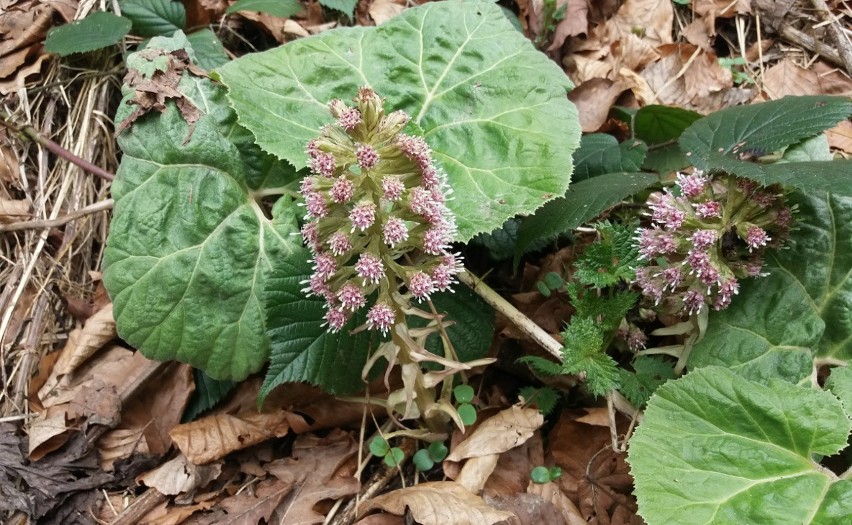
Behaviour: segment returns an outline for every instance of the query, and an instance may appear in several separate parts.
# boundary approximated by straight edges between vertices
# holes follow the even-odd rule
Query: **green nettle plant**
[[[631,135],[620,144],[610,135],[581,135],[576,111],[565,95],[573,87],[564,74],[515,29],[495,3],[448,1],[411,8],[379,27],[340,28],[218,65],[209,77],[197,68],[194,48],[179,30],[170,38],[156,37],[126,60],[130,72],[116,120],[123,157],[113,188],[115,207],[105,257],[105,277],[120,335],[152,359],[178,359],[201,369],[204,384],[229,385],[269,365],[258,403],[280,384],[308,381],[334,394],[355,394],[366,380],[398,368],[403,385],[380,400],[400,425],[370,446],[389,465],[399,465],[402,451],[387,441],[404,434],[433,442],[415,460],[426,471],[447,455],[442,442],[453,424],[463,429],[476,419],[475,398],[463,372],[487,362],[496,294],[466,273],[459,252],[469,243],[488,247],[494,259],[520,258],[605,213],[570,269],[547,276],[538,289],[572,303],[575,313],[564,329],[560,363],[533,356],[524,358],[537,373],[576,375],[591,395],[625,398],[646,412],[628,447],[641,515],[650,523],[839,523],[852,514],[852,475],[828,470],[820,460],[847,447],[852,409],[852,316],[852,168],[849,161],[832,161],[824,131],[852,113],[848,98],[797,97],[702,115],[661,106],[616,110]],[[560,397],[549,389],[527,388],[520,397],[548,412]],[[454,281],[477,282],[474,291]],[[559,476],[549,469],[541,483]]]

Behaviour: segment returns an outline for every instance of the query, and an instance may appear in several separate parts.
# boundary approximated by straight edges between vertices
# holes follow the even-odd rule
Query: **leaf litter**
[[[357,438],[364,410],[301,384],[273,392],[261,412],[254,406],[260,381],[256,376],[238,386],[228,399],[192,422],[180,422],[195,385],[187,367],[173,366],[148,374],[154,364],[117,341],[109,304],[93,302],[98,284],[88,273],[98,269],[99,245],[78,240],[89,235],[102,242],[103,223],[91,221],[50,231],[57,245],[76,242],[70,280],[61,292],[52,288],[55,251],[37,249],[38,236],[27,234],[8,241],[14,269],[0,269],[0,305],[11,319],[0,336],[9,370],[23,362],[19,344],[36,311],[41,290],[47,289],[57,317],[36,328],[50,344],[40,345],[24,376],[38,368],[38,375],[19,383],[29,387],[28,403],[18,407],[3,395],[4,415],[27,417],[0,423],[0,511],[23,513],[44,523],[91,523],[90,515],[109,522],[149,490],[169,497],[144,510],[138,523],[322,523],[336,500],[349,499],[363,490]],[[748,1],[695,1],[693,10],[680,9],[668,0],[628,0],[624,2],[556,2],[567,7],[561,20],[544,20],[543,1],[518,1],[519,22],[566,71],[578,87],[572,94],[586,131],[609,131],[612,105],[667,104],[707,112],[728,106],[796,94],[851,94],[852,86],[848,73],[807,47],[778,47],[789,27],[802,27],[805,15],[768,13],[761,1],[754,4],[772,21],[775,31],[758,42],[751,26],[750,46],[735,46],[738,20],[756,21]],[[492,382],[491,411],[481,410],[482,422],[454,438],[449,459],[414,485],[410,468],[381,494],[360,502],[360,523],[402,523],[407,515],[422,523],[598,523],[640,523],[625,454],[611,443],[628,432],[629,422],[622,419],[611,429],[609,413],[592,399],[581,399],[547,424],[537,411],[512,404],[511,386],[479,375],[473,381]],[[32,89],[23,102],[12,92],[27,84],[34,87],[64,73],[44,71],[50,60],[40,46],[55,14],[69,22],[78,9],[72,2],[5,1],[0,21],[0,90],[5,104],[31,104],[38,118],[53,116],[47,100]],[[33,184],[40,165],[4,137],[0,162],[0,223],[43,217],[39,202],[51,201],[64,207],[60,193],[38,194],[59,184]],[[178,51],[165,56],[168,65],[147,79],[131,70],[126,80],[136,91],[135,110],[124,126],[173,100],[191,129],[199,111],[177,88],[183,75],[206,76]],[[558,333],[572,314],[570,307],[535,292],[534,283],[550,271],[561,271],[577,257],[569,251],[524,268],[524,283],[512,300],[551,333]],[[312,3],[303,15],[290,19],[242,14],[229,18],[230,29],[267,32],[278,43],[323,31],[339,23],[327,20],[319,4]],[[405,9],[401,2],[365,1],[359,4],[355,17],[363,24],[380,24]],[[852,154],[850,123],[842,122],[827,134],[832,148]],[[561,467],[563,476],[542,485],[531,482],[529,472],[539,465]],[[199,20],[219,19],[229,2],[195,2]],[[77,84],[71,110],[106,89],[99,83]],[[106,167],[115,161],[110,138],[87,155]],[[104,191],[87,182],[70,190],[79,202],[100,198]],[[506,325],[501,334],[532,349],[533,345]],[[747,65],[726,67],[718,59],[745,56]],[[37,270],[24,272],[24,252],[37,258]],[[60,141],[71,146],[73,126]],[[127,396],[127,386],[140,383],[133,396]],[[68,295],[69,284],[85,293]],[[8,380],[3,394],[16,387]]]

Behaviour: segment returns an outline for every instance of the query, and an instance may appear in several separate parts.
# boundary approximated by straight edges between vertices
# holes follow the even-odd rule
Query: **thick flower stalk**
[[[367,327],[386,333],[402,319],[410,299],[424,300],[437,291],[448,290],[461,267],[458,257],[449,251],[456,231],[454,217],[445,205],[448,189],[444,174],[433,164],[430,148],[422,138],[401,133],[410,116],[399,110],[385,115],[382,100],[371,88],[360,88],[353,108],[338,99],[329,104],[330,113],[337,121],[323,128],[320,137],[309,142],[307,148],[312,174],[304,179],[301,186],[307,221],[302,230],[303,239],[312,252],[313,274],[305,290],[307,294],[325,297],[327,310],[326,319],[330,331],[339,331],[356,311],[367,308]]]
[[[641,257],[649,261],[650,265],[636,269],[636,281],[643,293],[662,311],[677,314],[696,314],[706,306],[719,310],[727,308],[739,290],[741,279],[762,276],[764,250],[768,247],[777,247],[788,235],[792,219],[791,210],[784,203],[782,191],[778,186],[760,187],[753,181],[732,176],[709,177],[697,170],[691,174],[679,174],[677,180],[678,195],[671,192],[653,194],[649,201],[652,228],[639,228],[637,237]]]

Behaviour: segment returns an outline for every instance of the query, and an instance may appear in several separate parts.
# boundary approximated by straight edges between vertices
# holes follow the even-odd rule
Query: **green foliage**
[[[809,379],[815,357],[823,357],[847,363],[852,356],[852,319],[849,315],[849,306],[852,302],[852,274],[848,271],[852,264],[852,198],[825,194],[804,195],[796,192],[789,201],[798,206],[797,227],[792,233],[788,249],[770,253],[767,258],[768,277],[744,282],[739,295],[729,309],[711,315],[705,337],[693,348],[688,365],[693,368],[715,364],[730,367],[747,378],[765,381],[776,378],[797,382]]]
[[[600,236],[599,240],[587,246],[583,253],[576,262],[576,270],[574,276],[580,283],[598,288],[603,288],[614,285],[621,281],[630,282],[635,276],[635,268],[639,263],[639,249],[634,239],[635,229],[624,225],[605,222],[595,226]]]
[[[834,367],[826,383],[826,389],[832,392],[835,396],[839,398],[848,417],[852,418],[852,369],[845,367]]]
[[[448,450],[445,444],[441,441],[431,442],[427,449],[421,449],[416,452],[413,457],[413,462],[418,470],[423,471],[430,470],[435,464],[444,460],[448,454]]]
[[[541,281],[537,282],[537,287],[541,294],[546,297],[549,297],[553,291],[557,291],[566,284],[561,275],[555,272],[549,272]]]
[[[438,462],[443,461],[447,456],[449,451],[444,443],[440,441],[436,441],[431,443],[427,448],[430,457],[433,461]]]
[[[634,136],[648,144],[649,148],[642,165],[644,169],[661,173],[669,173],[688,166],[690,162],[677,145],[676,140],[688,126],[703,116],[699,113],[680,108],[657,105],[651,105],[640,108],[629,120]]]
[[[535,407],[545,416],[549,415],[555,407],[559,399],[559,393],[554,389],[550,387],[545,387],[537,388],[530,386],[522,388],[519,392],[519,396],[525,400],[526,405],[530,405]]]
[[[214,32],[208,28],[204,28],[185,35],[196,55],[196,63],[201,67],[209,71],[226,63],[230,60],[221,42]]]
[[[519,228],[514,263],[517,266],[521,256],[530,247],[545,240],[554,238],[560,234],[576,228],[622,200],[650,186],[659,180],[657,176],[649,173],[608,173],[572,184],[565,196],[550,202],[541,208],[533,215],[525,219]]]
[[[263,366],[269,351],[261,294],[275,262],[306,257],[297,238],[290,235],[297,231],[292,205],[286,199],[278,201],[269,218],[254,198],[255,193],[283,186],[293,178],[292,170],[254,146],[252,136],[237,123],[220,86],[185,72],[176,88],[200,113],[192,127],[171,102],[163,114],[146,115],[117,137],[124,154],[112,190],[115,206],[104,258],[104,282],[112,298],[119,335],[154,360],[176,359],[194,365],[216,379],[240,380]],[[182,33],[171,39],[153,38],[148,48],[188,49],[191,57],[195,55]],[[149,77],[155,68],[165,66],[161,55],[157,63],[132,53],[126,63]],[[134,94],[127,91],[115,121],[122,122],[134,108],[127,103]]]
[[[54,28],[49,31],[45,43],[45,49],[49,52],[64,56],[96,50],[118,43],[130,30],[132,24],[130,20],[107,12],[96,12],[90,14],[82,20]]]
[[[227,8],[226,13],[235,13],[241,11],[249,11],[267,13],[277,17],[287,18],[301,12],[304,8],[298,0],[239,0]]]
[[[457,411],[460,418],[462,422],[465,426],[469,426],[474,424],[477,419],[477,412],[474,406],[468,403],[462,403],[457,407]]]
[[[369,449],[372,454],[377,457],[384,457],[390,451],[390,446],[384,438],[380,436],[375,436],[371,441],[369,445]]]
[[[775,101],[725,109],[695,122],[682,135],[679,141],[680,146],[696,167],[710,171],[724,171],[753,179],[765,185],[776,183],[787,184],[806,191],[827,191],[852,196],[852,162],[839,162],[827,164],[822,162],[803,162],[763,165],[746,161],[752,157],[759,157],[778,151],[817,135],[852,114],[852,101],[845,97],[811,96],[807,97],[788,97]]]
[[[353,17],[355,8],[357,5],[357,0],[320,0],[320,5],[327,8],[339,11],[348,16],[351,20]]]
[[[638,292],[628,291],[623,291],[608,293],[600,293],[594,290],[590,290],[580,287],[575,282],[566,286],[567,292],[576,311],[575,316],[592,319],[605,331],[615,330],[628,312],[636,303],[639,297]]]
[[[398,447],[392,447],[384,457],[384,462],[387,466],[392,468],[400,465],[404,458],[404,453],[402,449]]]
[[[133,33],[142,37],[171,36],[175,31],[184,29],[186,22],[186,16],[185,9],[182,3],[171,0],[120,0],[119,4],[121,8],[122,16],[132,21]]]
[[[733,81],[735,85],[748,84],[754,84],[754,79],[747,73],[741,70],[739,66],[744,66],[746,63],[745,59],[741,56],[737,57],[722,57],[718,58],[718,62],[721,67],[727,69],[731,72]]]
[[[592,177],[611,173],[631,173],[640,171],[648,150],[647,145],[641,140],[630,140],[620,143],[610,134],[588,134],[581,137],[579,148],[574,152],[574,161],[575,165],[573,179],[575,183]]]
[[[675,376],[672,365],[657,356],[638,356],[633,363],[634,372],[619,368],[620,392],[636,407],[643,407],[656,389]]]
[[[435,461],[430,458],[429,452],[425,449],[420,449],[413,455],[412,460],[416,468],[422,472],[428,471],[434,467]]]
[[[628,458],[634,478],[640,514],[649,525],[676,523],[715,523],[830,524],[843,522],[852,512],[852,482],[840,479],[814,462],[814,455],[833,455],[846,446],[852,424],[843,411],[840,402],[831,394],[778,381],[766,385],[746,380],[730,370],[709,366],[663,385],[649,401],[643,422],[631,439]]]
[[[474,395],[474,391],[472,387],[465,384],[456,386],[453,390],[453,394],[455,399],[457,403],[470,403],[473,399]]]
[[[193,369],[193,373],[195,386],[195,390],[192,395],[182,417],[182,422],[189,422],[194,420],[202,413],[218,404],[223,399],[234,389],[237,383],[233,381],[215,379],[209,376],[199,369]]]
[[[573,86],[563,72],[510,25],[499,7],[491,2],[434,2],[409,9],[380,26],[336,29],[265,52],[247,55],[220,68],[218,72],[243,125],[252,130],[259,146],[300,168],[306,166],[305,144],[328,119],[326,102],[334,98],[350,98],[361,85],[368,84],[398,108],[408,111],[433,150],[433,157],[446,169],[454,197],[448,204],[458,219],[458,241],[467,241],[480,232],[490,232],[518,213],[529,213],[567,189],[571,173],[571,154],[580,139],[576,110],[564,95]]]
[[[558,467],[553,467],[549,468],[542,466],[534,467],[530,474],[531,481],[537,484],[544,484],[556,480],[562,476],[562,470]]]

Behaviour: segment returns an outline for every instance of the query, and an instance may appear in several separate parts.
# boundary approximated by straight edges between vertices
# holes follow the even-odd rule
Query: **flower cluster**
[[[694,314],[701,311],[705,305],[721,310],[729,306],[733,296],[738,294],[740,279],[761,276],[764,248],[778,246],[788,235],[792,220],[792,212],[784,203],[780,187],[759,187],[756,182],[727,175],[712,179],[697,170],[691,174],[678,174],[677,181],[679,195],[669,192],[653,194],[649,201],[652,228],[639,228],[637,239],[641,257],[649,261],[651,265],[636,269],[636,281],[645,296],[665,312]]]
[[[385,114],[382,100],[371,88],[360,88],[353,107],[334,99],[328,107],[336,122],[323,128],[320,137],[309,142],[307,148],[312,174],[303,180],[301,186],[307,221],[302,230],[303,240],[312,252],[313,274],[304,292],[326,298],[326,321],[331,331],[340,330],[354,312],[367,306],[369,297],[376,296],[367,313],[367,327],[387,332],[401,317],[409,297],[419,300],[427,299],[434,292],[449,289],[461,267],[458,256],[449,252],[456,230],[455,221],[445,204],[448,191],[444,174],[434,166],[429,146],[422,138],[401,133],[410,116],[401,111]],[[398,293],[402,285],[408,289],[407,297]]]

